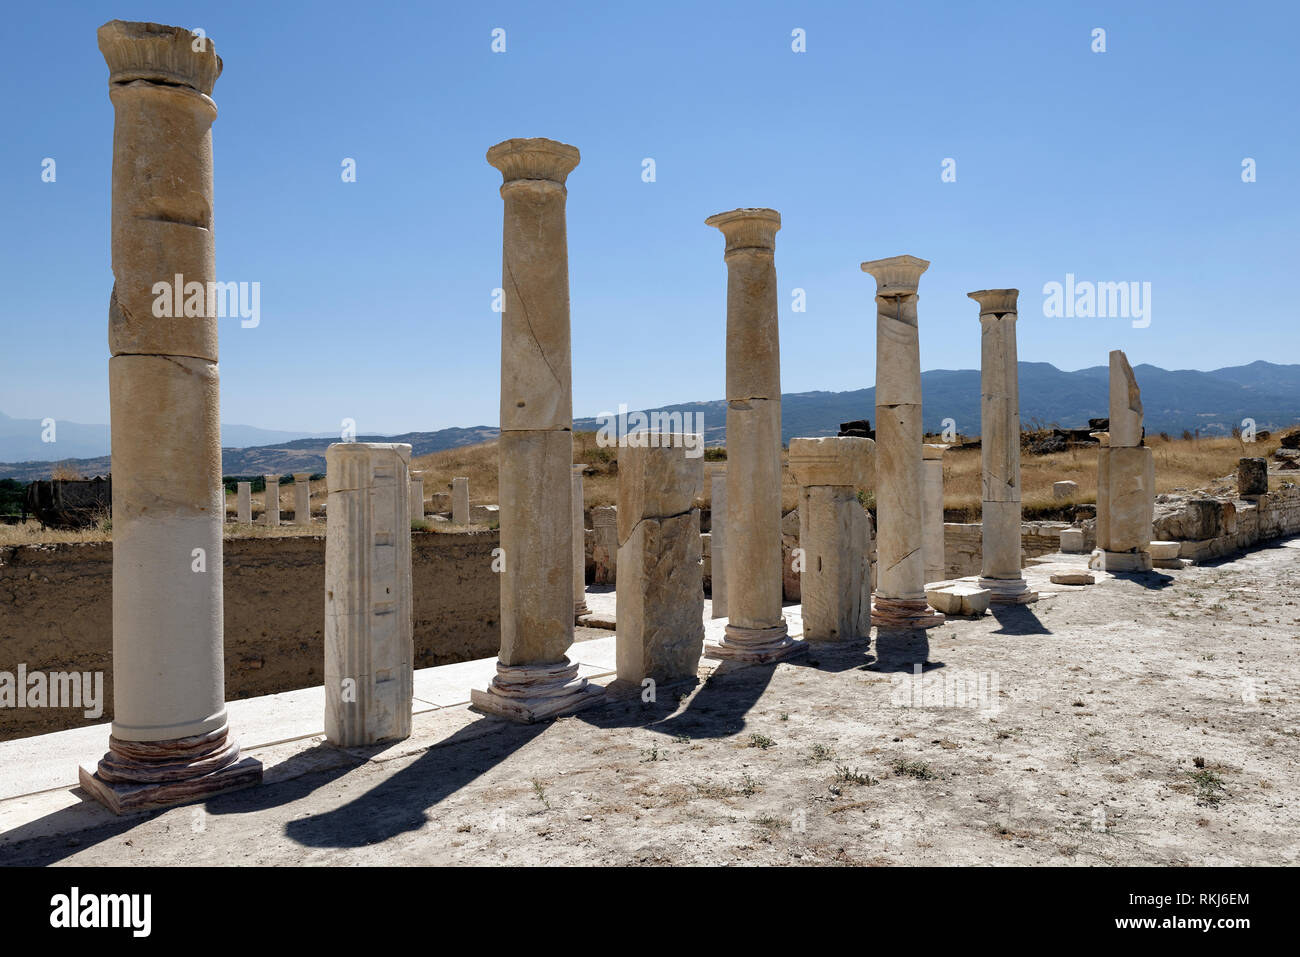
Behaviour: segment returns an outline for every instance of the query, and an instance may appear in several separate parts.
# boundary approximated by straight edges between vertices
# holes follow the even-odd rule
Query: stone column
[[[619,573],[616,598],[616,654],[618,679],[639,685],[647,677],[659,682],[696,677],[704,641],[701,548],[699,510],[690,507],[703,481],[703,459],[688,457],[680,435],[673,435],[658,447],[621,447],[619,452],[618,497]]]
[[[590,611],[585,599],[586,592],[585,571],[585,541],[583,475],[585,464],[573,464],[572,471],[573,523],[574,609],[575,621]]]
[[[1135,376],[1125,354],[1115,349],[1109,355],[1109,432],[1099,434],[1097,546],[1099,567],[1109,572],[1146,572],[1153,568],[1149,549],[1154,515],[1154,462],[1151,450],[1143,445],[1143,409]]]
[[[594,539],[593,556],[595,567],[595,584],[615,584],[617,579],[617,555],[618,549],[617,506],[595,506],[592,510],[593,535]]]
[[[277,528],[280,523],[280,508],[279,475],[264,475],[265,486],[263,524],[271,528]]]
[[[861,268],[877,280],[876,412],[877,416],[877,583],[871,622],[881,628],[926,628],[942,624],[945,617],[928,608],[925,595],[922,510],[923,497],[921,394],[917,307],[919,279],[930,262],[908,255],[862,263]]]
[[[923,458],[923,554],[924,576],[926,584],[946,579],[946,565],[944,530],[944,497],[943,454],[949,446],[941,444],[924,444],[922,452]]]
[[[294,473],[295,525],[306,526],[311,525],[310,500],[310,473]]]
[[[241,524],[252,524],[251,490],[251,482],[242,481],[237,484],[237,521]]]
[[[775,235],[781,224],[780,214],[771,209],[744,208],[711,216],[705,223],[722,231],[726,240],[724,258],[728,271],[726,348],[727,448],[728,460],[726,501],[727,549],[727,622],[724,639],[705,648],[710,657],[760,663],[772,662],[806,650],[804,644],[790,639],[782,612],[783,574],[781,528],[781,433],[778,292],[774,262]]]
[[[207,283],[214,281],[212,127],[217,111],[210,95],[222,65],[209,39],[196,52],[194,35],[182,28],[114,20],[98,29],[98,42],[109,69],[109,95],[115,109],[112,184],[112,264],[115,281],[109,307],[109,377],[113,455],[113,645],[114,713],[108,751],[97,764],[79,767],[80,786],[117,813],[190,801],[261,781],[261,762],[242,756],[228,725],[224,697],[222,551],[225,493],[222,485],[216,308]],[[155,283],[181,284],[170,305],[194,292],[190,314],[158,315]]]
[[[470,505],[468,481],[468,477],[453,477],[452,484],[451,500],[452,506],[452,520],[455,525],[467,525],[470,521]]]
[[[1020,449],[1020,427],[1016,323],[1018,316],[1018,289],[991,289],[967,293],[980,306],[981,342],[981,435],[982,491],[981,522],[982,558],[980,586],[989,590],[991,603],[1029,603],[1038,600],[1037,592],[1030,591],[1022,573]]]
[[[726,506],[726,466],[716,466],[711,477],[711,619],[727,617]]]
[[[409,470],[409,482],[408,503],[409,517],[411,521],[424,521],[424,497],[423,478],[424,472],[420,470]]]
[[[806,640],[841,640],[869,636],[871,603],[869,557],[871,531],[869,516],[858,500],[856,490],[873,485],[875,442],[862,437],[791,438],[789,458],[790,469],[799,487],[800,548],[804,551],[800,585],[804,635]]]
[[[413,688],[413,642],[410,495],[414,485],[408,475],[411,445],[348,442],[329,445],[327,452],[327,482],[324,645],[325,727],[328,740],[339,747],[353,747],[410,736]]]
[[[481,710],[526,723],[568,713],[602,699],[604,690],[577,676],[577,665],[566,656],[574,635],[571,368],[565,181],[580,159],[576,147],[541,138],[507,140],[489,149],[486,159],[504,175],[500,193],[504,201],[502,347],[499,457],[500,541],[506,563],[501,576],[501,644],[496,675],[486,691],[472,691],[472,703]]]

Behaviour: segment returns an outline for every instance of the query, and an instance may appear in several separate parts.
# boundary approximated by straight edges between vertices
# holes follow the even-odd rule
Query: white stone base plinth
[[[807,650],[807,643],[790,638],[784,619],[780,625],[762,629],[745,628],[727,623],[724,638],[721,642],[707,642],[704,646],[704,657],[753,664],[766,664],[802,654]]]
[[[574,712],[604,700],[604,689],[578,677],[578,665],[566,659],[561,663],[554,664],[509,666],[497,662],[497,675],[485,691],[471,690],[471,703],[477,710],[522,723],[531,723]]]
[[[1030,590],[1026,581],[1022,578],[1006,580],[980,577],[979,586],[992,592],[991,602],[995,604],[1024,604],[1036,602],[1039,597],[1038,593]]]

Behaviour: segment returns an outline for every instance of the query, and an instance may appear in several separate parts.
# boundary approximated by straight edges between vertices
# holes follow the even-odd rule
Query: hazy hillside
[[[1171,371],[1143,364],[1134,369],[1141,387],[1148,433],[1179,435],[1185,430],[1207,435],[1227,435],[1249,417],[1262,429],[1278,428],[1300,420],[1300,366],[1259,362],[1207,372],[1192,370]],[[1022,424],[1085,427],[1089,419],[1108,415],[1108,368],[1102,365],[1065,373],[1048,363],[1019,363]],[[57,449],[68,454],[52,459],[53,446],[40,442],[39,420],[15,420],[0,414],[0,458],[12,447],[31,450],[0,467],[0,476],[26,480],[48,477],[56,461],[91,475],[109,471],[108,458],[74,454],[75,442],[94,443],[98,434],[107,442],[107,427],[59,423]],[[335,435],[284,439],[292,434],[227,425],[222,437],[251,436],[256,442],[272,436],[272,444],[244,445],[228,441],[223,451],[223,471],[227,476],[324,470],[324,451]],[[875,422],[875,389],[840,392],[815,391],[782,396],[783,437],[833,435],[842,421],[865,418]],[[977,435],[980,415],[978,370],[932,370],[922,373],[924,429],[931,432],[942,431],[945,419],[952,419],[959,433]],[[481,426],[387,436],[357,436],[359,441],[409,442],[416,456],[486,441],[497,436],[496,427]],[[655,411],[700,414],[706,442],[712,446],[724,443],[726,402],[715,400],[675,404]],[[596,430],[602,424],[594,417],[575,420],[576,430]]]

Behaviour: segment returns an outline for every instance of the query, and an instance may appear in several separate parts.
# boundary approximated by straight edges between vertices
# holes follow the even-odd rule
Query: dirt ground
[[[1292,539],[1222,563],[1080,587],[974,621],[954,621],[928,634],[888,634],[855,644],[813,646],[807,661],[773,667],[721,667],[696,686],[659,687],[654,704],[633,697],[542,726],[518,727],[456,708],[421,716],[415,738],[389,749],[334,757],[337,767],[293,777],[271,773],[262,787],[69,835],[33,838],[0,850],[0,864],[804,864],[1295,865],[1300,857],[1300,609],[1295,598],[1300,571],[1300,541]],[[922,660],[927,693],[947,683],[949,706],[903,707],[914,664]],[[951,699],[961,681],[987,695],[972,708]]]

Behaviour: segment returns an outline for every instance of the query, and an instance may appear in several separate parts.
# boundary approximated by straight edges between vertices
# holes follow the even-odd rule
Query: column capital
[[[1018,314],[1018,289],[1008,288],[1006,289],[990,289],[980,290],[968,293],[968,297],[978,302],[980,306],[980,316],[993,315]]]
[[[276,474],[268,474],[263,476],[264,481],[268,483],[274,482],[274,483],[278,484],[280,480],[280,475]]]
[[[139,80],[187,87],[210,97],[223,64],[210,37],[198,37],[185,28],[152,23],[111,20],[98,29],[98,46],[110,69],[110,85],[124,84]]]
[[[946,444],[925,443],[922,447],[922,456],[923,460],[941,460],[944,452],[950,448],[950,445]]]
[[[306,482],[310,480],[311,473],[293,473],[295,483]]]
[[[776,232],[781,228],[781,215],[771,208],[741,208],[709,216],[704,223],[722,231],[726,239],[725,257],[743,250],[756,250],[774,253]]]
[[[790,439],[788,460],[789,470],[799,486],[839,486],[864,488],[874,485],[876,466],[875,457],[876,445],[873,440],[861,437],[831,436],[830,437],[794,438]]]
[[[921,275],[928,269],[930,262],[910,255],[901,255],[893,257],[861,263],[861,269],[875,278],[877,282],[877,296],[890,298],[907,296],[916,294]]]
[[[552,183],[564,188],[568,174],[580,163],[580,153],[577,147],[545,138],[512,138],[492,146],[486,153],[487,161],[503,173],[503,190],[517,182]]]
[[[585,463],[573,463],[571,467],[572,474],[579,477],[583,475],[587,466]]]

